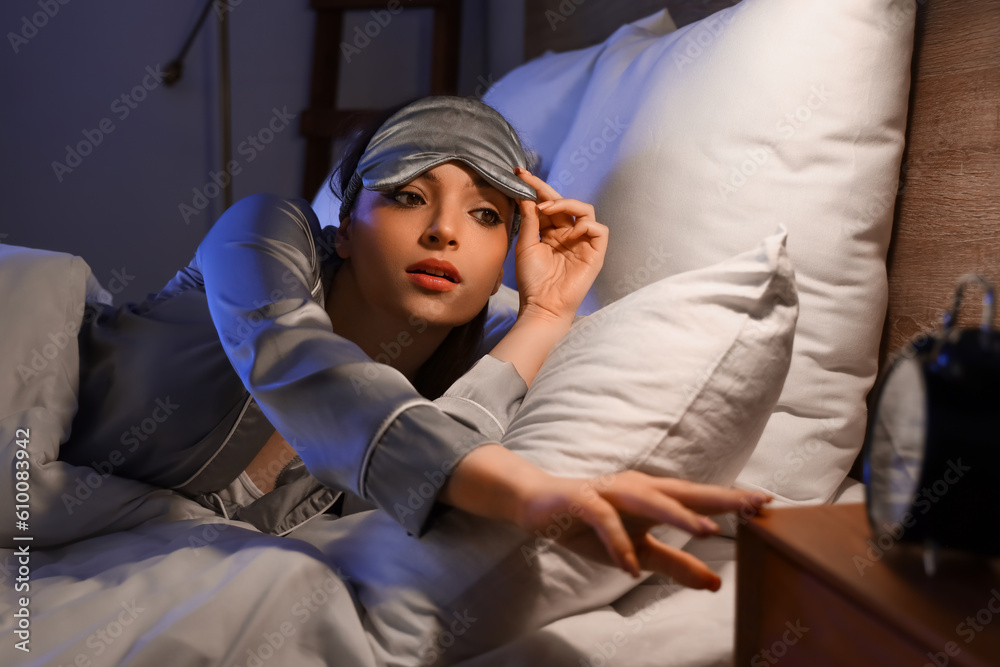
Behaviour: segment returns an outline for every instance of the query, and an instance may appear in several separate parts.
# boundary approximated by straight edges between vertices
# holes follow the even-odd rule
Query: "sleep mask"
[[[383,123],[370,140],[344,193],[339,219],[347,217],[361,188],[382,191],[406,184],[427,170],[449,161],[458,160],[471,167],[496,189],[515,199],[537,200],[537,192],[513,173],[515,167],[527,168],[527,157],[513,129],[497,111],[477,100],[455,96],[431,96],[416,101],[402,108]],[[511,238],[518,233],[520,221],[519,208],[515,206]]]

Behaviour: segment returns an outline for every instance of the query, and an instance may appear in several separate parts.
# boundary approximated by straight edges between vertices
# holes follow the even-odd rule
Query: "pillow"
[[[649,473],[730,485],[750,454],[779,395],[790,360],[797,308],[793,271],[785,250],[784,232],[767,237],[757,248],[713,266],[652,283],[592,315],[578,319],[544,361],[502,443],[556,475],[592,478],[632,468]],[[544,531],[530,536],[514,526],[452,510],[444,513],[421,539],[413,539],[384,511],[369,511],[341,518],[317,517],[289,535],[315,544],[328,555],[339,575],[348,580],[367,613],[366,624],[377,656],[387,665],[451,663],[481,653],[551,621],[609,603],[635,586],[635,580],[617,568],[596,564],[548,541],[560,532],[560,517]],[[678,548],[689,540],[687,532],[660,526],[657,535]]]
[[[534,154],[536,163],[528,168],[539,178],[547,179],[553,157],[566,138],[596,63],[605,49],[614,44],[622,48],[643,44],[650,38],[665,35],[677,29],[668,11],[664,9],[641,19],[621,26],[604,42],[588,48],[560,53],[549,51],[510,72],[488,90],[483,97],[483,102],[493,107],[505,117],[517,131],[526,149]],[[541,81],[545,82],[546,94],[539,97],[536,85]]]
[[[552,165],[547,179],[562,195],[593,203],[599,220],[612,230],[604,266],[580,312],[589,313],[663,277],[711,265],[766,234],[777,217],[788,223],[790,257],[798,269],[801,309],[792,361],[784,391],[756,449],[735,485],[771,491],[778,505],[825,503],[835,495],[861,448],[866,421],[865,398],[874,381],[887,300],[885,264],[904,139],[915,15],[914,0],[747,0],[664,36],[651,35],[625,43],[612,37],[600,53],[582,99],[569,102],[560,117],[573,112],[574,122],[558,152],[541,158]],[[549,83],[544,77],[528,83],[518,69],[507,75],[519,85],[516,95],[503,79],[485,96],[517,126],[544,127],[535,107],[506,104],[504,99],[544,99]]]
[[[76,409],[79,384],[79,352],[76,338],[83,321],[86,298],[109,303],[111,295],[99,285],[83,258],[64,253],[0,244],[0,311],[9,315],[0,319],[0,342],[4,346],[0,361],[0,468],[13,473],[0,475],[0,497],[16,500],[17,482],[28,483],[28,509],[22,518],[28,527],[18,530],[13,519],[0,526],[0,547],[13,548],[22,543],[13,541],[13,536],[32,536],[32,545],[39,548],[63,544],[94,535],[129,528],[153,518],[180,519],[215,515],[209,510],[174,493],[98,471],[91,467],[71,465],[57,459],[60,445],[67,440]],[[13,472],[25,472],[28,479],[16,480]]]
[[[571,127],[595,66],[605,50],[610,47],[626,49],[643,47],[648,41],[675,31],[677,28],[667,9],[663,9],[647,17],[619,27],[605,42],[583,49],[559,53],[549,51],[510,72],[489,88],[482,101],[499,111],[517,131],[530,157],[529,171],[544,180],[548,179],[553,160]],[[504,285],[516,291],[514,252],[507,254],[504,266]],[[554,189],[565,195],[557,184]]]

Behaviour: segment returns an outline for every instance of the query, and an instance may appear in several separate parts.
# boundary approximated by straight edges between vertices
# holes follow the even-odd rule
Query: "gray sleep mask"
[[[477,100],[455,96],[430,96],[409,104],[387,119],[369,141],[344,194],[339,219],[347,217],[361,188],[382,191],[406,184],[427,170],[452,160],[462,161],[476,171],[494,187],[513,199],[537,200],[537,192],[512,172],[515,167],[528,168],[527,157],[513,129],[497,111]],[[518,233],[520,221],[519,208],[515,207],[511,238]]]

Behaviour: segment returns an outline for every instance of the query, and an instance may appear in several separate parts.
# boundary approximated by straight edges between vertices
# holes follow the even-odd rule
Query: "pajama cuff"
[[[435,511],[436,497],[460,460],[478,446],[500,442],[528,388],[512,363],[487,355],[479,360],[432,405],[418,404],[402,411],[383,434],[371,455],[365,476],[365,491],[367,498],[388,512],[412,535],[422,536],[432,523],[431,516],[441,513],[440,507]]]

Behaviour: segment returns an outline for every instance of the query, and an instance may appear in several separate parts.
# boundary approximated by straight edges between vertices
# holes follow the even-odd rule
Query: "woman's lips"
[[[457,287],[457,284],[445,278],[422,273],[407,272],[407,276],[414,282],[423,287],[431,290],[444,292],[452,290]]]
[[[461,282],[461,276],[457,268],[449,262],[438,258],[430,257],[407,267],[406,271],[408,276],[415,282],[425,288],[437,291],[449,291],[455,288],[457,284]],[[446,274],[444,276],[433,275],[440,273]]]

